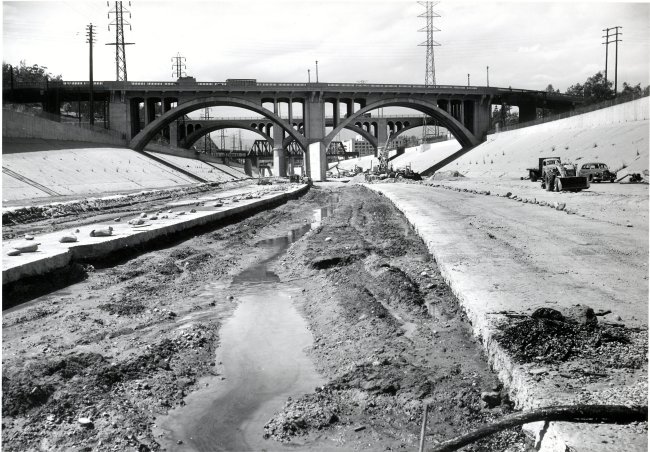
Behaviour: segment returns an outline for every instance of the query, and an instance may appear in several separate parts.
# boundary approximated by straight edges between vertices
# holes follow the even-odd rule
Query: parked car
[[[616,179],[616,173],[610,171],[608,167],[605,163],[597,162],[589,162],[581,165],[579,171],[578,175],[581,176],[587,177],[588,181],[593,182],[598,182],[605,181],[614,182]]]

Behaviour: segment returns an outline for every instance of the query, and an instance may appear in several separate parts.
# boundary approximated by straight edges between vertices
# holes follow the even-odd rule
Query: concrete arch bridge
[[[286,175],[286,159],[281,144],[294,140],[305,153],[305,166],[313,180],[324,180],[326,169],[326,151],[330,142],[345,128],[356,127],[377,139],[377,144],[382,145],[381,134],[384,129],[377,124],[376,135],[364,129],[369,113],[378,108],[395,106],[411,108],[432,118],[454,135],[465,152],[485,140],[490,124],[491,106],[497,104],[515,105],[519,108],[520,122],[536,119],[536,108],[543,108],[559,113],[573,109],[583,99],[557,93],[509,88],[443,85],[432,86],[401,84],[317,83],[260,83],[253,79],[238,79],[221,82],[199,82],[189,76],[173,82],[142,81],[120,82],[94,82],[93,90],[97,99],[102,99],[108,111],[110,128],[123,133],[132,149],[143,150],[147,143],[160,134],[167,135],[172,143],[178,140],[177,120],[190,112],[208,107],[221,106],[239,107],[266,118],[274,127],[266,134],[274,142],[274,167],[277,175]],[[50,82],[45,90],[42,85],[14,85],[10,90],[4,89],[5,99],[16,102],[40,99],[50,113],[58,113],[61,103],[68,99],[81,100],[89,89],[88,82]],[[333,112],[330,131],[325,113],[326,107]],[[303,128],[293,126],[299,116]]]

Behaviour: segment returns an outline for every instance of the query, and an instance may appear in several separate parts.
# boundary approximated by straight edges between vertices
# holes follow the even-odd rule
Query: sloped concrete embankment
[[[564,161],[580,164],[590,162],[604,162],[612,169],[619,172],[619,178],[628,172],[645,174],[647,179],[649,152],[649,134],[650,128],[649,113],[650,97],[640,99],[565,119],[500,133],[489,135],[486,142],[478,146],[457,160],[444,167],[440,171],[454,170],[468,177],[515,178],[525,177],[529,174],[525,169],[538,166],[538,158],[548,156],[559,156]]]

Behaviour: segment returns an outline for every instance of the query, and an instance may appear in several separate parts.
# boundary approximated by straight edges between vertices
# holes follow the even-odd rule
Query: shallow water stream
[[[289,246],[331,213],[331,206],[314,211],[314,221],[293,229],[283,236],[258,242],[256,246],[273,248],[273,256],[243,271],[233,279],[232,286],[239,289],[239,304],[232,317],[225,322],[220,330],[220,344],[216,358],[218,376],[200,380],[199,389],[185,398],[186,405],[170,411],[169,415],[158,419],[158,426],[163,434],[159,441],[168,451],[200,451],[293,450],[301,444],[286,445],[263,439],[263,427],[273,414],[283,406],[288,397],[295,397],[310,392],[323,382],[304,350],[312,344],[312,337],[306,322],[298,312],[292,301],[300,289],[288,283],[282,283],[277,275],[268,270],[269,263],[281,256]],[[219,289],[214,287],[214,295],[218,296]]]

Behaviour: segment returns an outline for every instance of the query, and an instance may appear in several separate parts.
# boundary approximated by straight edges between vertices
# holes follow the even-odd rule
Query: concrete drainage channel
[[[100,450],[311,450],[417,450],[423,404],[431,406],[425,445],[452,447],[442,441],[487,425],[511,421],[512,406],[471,334],[467,320],[423,243],[401,214],[384,198],[357,186],[337,190],[318,186],[299,199],[162,249],[155,249],[89,275],[88,280],[3,315],[3,423],[3,448],[20,451],[45,441],[60,449],[95,446]],[[521,430],[511,428],[471,446],[483,450],[527,450]]]

